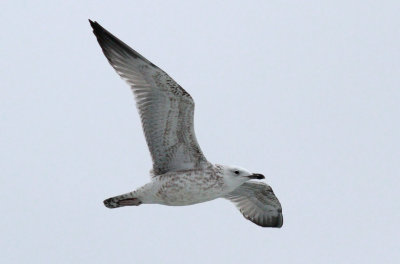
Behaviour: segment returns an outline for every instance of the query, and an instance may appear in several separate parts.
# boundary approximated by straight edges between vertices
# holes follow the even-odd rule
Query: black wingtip
[[[95,21],[93,21],[89,19],[88,20],[92,28],[95,29],[99,27],[101,26]]]
[[[98,22],[94,21],[93,21],[89,19],[90,24],[93,30],[93,32],[98,38],[101,35],[107,34],[105,35],[111,35],[112,37],[112,34],[110,33],[99,24]]]

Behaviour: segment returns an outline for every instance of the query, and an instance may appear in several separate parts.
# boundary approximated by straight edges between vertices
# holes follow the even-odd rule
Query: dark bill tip
[[[265,179],[264,175],[260,174],[251,174],[253,175],[247,176],[251,179],[257,179],[262,180],[260,179]]]

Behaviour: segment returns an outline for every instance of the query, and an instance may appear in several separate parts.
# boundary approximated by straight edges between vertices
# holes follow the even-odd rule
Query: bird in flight
[[[131,192],[106,199],[104,203],[107,208],[116,208],[126,206],[138,206],[142,204],[159,204],[173,206],[179,206],[196,204],[220,198],[224,198],[233,202],[245,218],[262,227],[281,227],[283,223],[282,208],[271,187],[265,183],[256,180],[265,179],[262,174],[250,172],[244,168],[210,163],[203,154],[197,141],[195,134],[193,121],[194,111],[194,102],[190,94],[186,91],[166,73],[105,29],[99,23],[89,20],[95,36],[104,54],[111,65],[115,70],[130,86],[134,94],[144,133],[153,163],[153,168],[150,174],[151,181],[143,186]]]

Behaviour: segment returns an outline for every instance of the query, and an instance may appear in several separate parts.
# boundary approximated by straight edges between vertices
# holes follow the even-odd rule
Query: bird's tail
[[[109,208],[116,208],[126,206],[138,206],[143,203],[142,202],[139,198],[135,197],[132,192],[130,193],[129,193],[113,197],[104,200],[104,205]]]

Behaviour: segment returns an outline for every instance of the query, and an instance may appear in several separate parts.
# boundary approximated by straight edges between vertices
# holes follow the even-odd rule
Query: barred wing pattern
[[[93,22],[89,20],[95,35],[106,57],[111,65],[116,71],[131,87],[135,96],[137,107],[140,115],[145,136],[153,161],[153,174],[158,175],[163,174],[169,171],[177,171],[181,170],[203,168],[210,165],[204,156],[197,142],[194,130],[193,120],[194,112],[194,102],[190,95],[166,73],[110,33],[96,22]]]
[[[270,186],[264,183],[258,182],[246,182],[235,190],[223,197],[233,202],[238,208],[245,218],[262,227],[281,227],[283,223],[282,209],[281,205]]]

